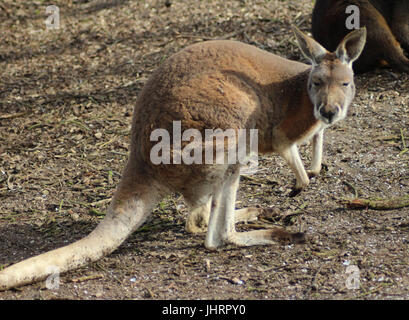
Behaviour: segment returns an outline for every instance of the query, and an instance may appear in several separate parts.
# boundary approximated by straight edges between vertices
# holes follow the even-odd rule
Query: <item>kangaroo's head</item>
[[[364,47],[366,39],[366,28],[357,29],[345,36],[334,52],[330,52],[313,39],[294,27],[293,29],[301,50],[305,57],[312,63],[312,67],[308,81],[308,90],[309,96],[314,106],[314,114],[317,119],[328,125],[332,124],[342,119],[346,116],[348,108],[355,95],[355,88],[352,64],[360,55]]]

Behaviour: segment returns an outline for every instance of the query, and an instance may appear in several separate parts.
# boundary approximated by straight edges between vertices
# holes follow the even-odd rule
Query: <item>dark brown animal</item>
[[[354,64],[354,71],[360,73],[369,71],[377,67],[384,66],[388,66],[401,71],[409,73],[409,60],[405,55],[402,49],[403,48],[409,51],[409,0],[317,0],[313,11],[312,20],[312,34],[314,38],[328,50],[334,50],[342,38],[351,31],[346,26],[346,20],[352,13],[346,13],[346,8],[350,5],[354,5],[359,8],[360,16],[360,26],[366,26],[367,30],[367,41],[363,52],[360,57]]]

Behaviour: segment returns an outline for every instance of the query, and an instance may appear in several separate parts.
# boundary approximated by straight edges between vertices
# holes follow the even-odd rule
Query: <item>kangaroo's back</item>
[[[247,44],[237,41],[219,40],[198,43],[187,47],[169,58],[155,71],[146,84],[139,98],[144,99],[145,95],[147,99],[151,100],[151,94],[150,90],[155,90],[157,97],[167,96],[176,88],[185,87],[191,85],[199,79],[203,79],[207,77],[213,78],[222,77],[227,81],[231,80],[233,76],[241,78],[260,86],[264,86],[274,83],[278,84],[307,70],[311,66],[295,61],[289,60]],[[204,81],[201,86],[205,91],[208,83]]]
[[[139,148],[135,153],[139,153],[143,163],[149,163],[149,151],[154,143],[150,141],[151,128],[162,128],[172,133],[173,121],[181,121],[182,128],[193,128],[203,133],[208,128],[218,128],[222,129],[233,128],[258,128],[260,132],[269,132],[270,140],[272,128],[281,121],[288,108],[294,105],[304,105],[308,97],[304,86],[300,86],[300,76],[306,81],[311,65],[289,60],[241,42],[222,40],[220,41],[208,41],[191,45],[172,56],[158,68],[145,85],[138,99],[133,120],[134,133],[132,146]],[[259,141],[261,149],[272,149],[271,142],[262,140],[269,137],[262,135]],[[145,145],[142,151],[138,146]]]
[[[360,26],[366,26],[367,30],[367,40],[365,48],[359,59],[354,64],[354,70],[357,72],[365,72],[380,66],[390,66],[404,72],[409,72],[409,59],[405,56],[401,47],[409,48],[409,1],[403,0],[394,0],[390,1],[382,0],[317,0],[313,11],[312,20],[312,33],[315,39],[329,50],[334,50],[339,42],[350,30],[347,29],[346,20],[353,12],[346,13],[346,8],[352,4],[359,8]]]

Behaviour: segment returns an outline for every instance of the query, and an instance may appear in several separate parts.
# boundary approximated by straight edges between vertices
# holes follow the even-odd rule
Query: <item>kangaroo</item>
[[[350,5],[354,5],[359,8],[360,18],[360,24],[367,27],[367,38],[366,45],[360,57],[354,64],[354,71],[357,73],[363,73],[382,66],[388,66],[400,71],[409,73],[409,60],[405,55],[401,47],[409,51],[409,1],[405,0],[317,0],[312,15],[312,35],[319,43],[329,50],[334,50],[340,41],[349,31],[346,26],[346,20],[351,13],[346,13],[346,8]]]
[[[176,192],[183,195],[190,211],[185,225],[188,232],[201,232],[206,230],[205,248],[215,249],[227,244],[241,246],[268,245],[280,239],[297,243],[305,241],[305,234],[301,232],[291,233],[282,228],[237,232],[235,222],[257,219],[259,208],[234,209],[240,175],[240,164],[153,164],[149,156],[154,143],[150,137],[154,128],[163,128],[172,133],[172,121],[179,120],[183,128],[194,128],[202,132],[207,128],[258,129],[258,150],[264,153],[276,152],[287,160],[296,175],[296,189],[300,190],[308,185],[309,177],[300,158],[297,145],[313,137],[313,157],[310,175],[318,174],[321,168],[324,129],[344,118],[355,93],[352,64],[358,57],[364,47],[366,32],[364,28],[352,32],[345,37],[334,52],[330,52],[295,27],[294,32],[302,52],[312,65],[288,60],[250,45],[235,41],[217,40],[194,44],[168,58],[150,77],[139,95],[133,114],[130,153],[120,181],[104,220],[86,237],[64,247],[41,254],[10,266],[0,272],[0,289],[4,290],[43,279],[51,274],[50,269],[62,272],[76,268],[112,252],[134,231],[143,224],[153,208],[165,195]]]

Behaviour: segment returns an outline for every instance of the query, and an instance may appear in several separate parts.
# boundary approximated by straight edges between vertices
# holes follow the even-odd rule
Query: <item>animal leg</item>
[[[297,145],[293,144],[290,148],[285,149],[280,152],[280,154],[288,163],[292,169],[295,174],[296,178],[296,184],[290,196],[294,196],[300,192],[304,188],[309,185],[309,178],[303,164],[299,154]]]
[[[305,235],[302,233],[291,233],[279,228],[241,232],[237,232],[235,228],[236,218],[234,209],[237,191],[239,183],[239,167],[226,179],[222,188],[217,194],[214,199],[214,205],[211,213],[206,241],[206,247],[213,250],[223,244],[232,244],[241,246],[265,245],[274,243],[274,240],[281,239],[289,240],[297,243],[305,241]],[[240,215],[245,213],[242,211]]]
[[[320,173],[321,169],[322,162],[323,148],[323,134],[324,130],[321,130],[320,132],[313,136],[312,145],[313,152],[312,154],[312,158],[311,169],[307,171],[308,176],[311,177],[316,176]]]

